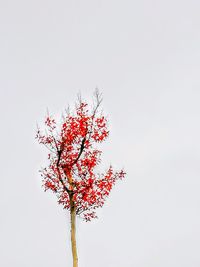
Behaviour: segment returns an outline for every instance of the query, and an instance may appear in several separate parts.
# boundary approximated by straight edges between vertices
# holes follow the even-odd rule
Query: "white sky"
[[[119,182],[103,209],[99,210],[99,219],[91,223],[78,221],[77,227],[79,262],[81,267],[200,267],[200,163],[200,75],[200,4],[198,0],[138,1],[56,0],[42,0],[29,1],[0,0],[0,68],[1,176],[0,199],[1,216],[0,225],[0,267],[58,267],[71,266],[71,255],[69,235],[69,218],[57,203],[54,195],[42,192],[38,169],[45,164],[46,151],[34,141],[36,122],[41,122],[48,106],[51,112],[59,115],[68,103],[73,103],[79,90],[88,101],[97,85],[102,92],[104,97],[103,108],[109,116],[111,132],[110,138],[103,147],[104,151],[103,167],[111,163],[118,168],[124,167],[127,172],[126,180]]]

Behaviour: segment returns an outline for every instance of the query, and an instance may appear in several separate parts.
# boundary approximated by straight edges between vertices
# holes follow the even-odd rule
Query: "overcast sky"
[[[104,154],[102,165],[103,169],[111,163],[116,168],[124,167],[127,173],[126,179],[118,183],[103,209],[99,210],[99,219],[90,223],[86,223],[78,220],[77,224],[79,267],[200,267],[200,141],[200,18],[199,14],[200,4],[198,0],[170,0],[166,1],[152,0],[129,1],[99,0],[42,0],[29,1],[0,0],[0,110],[1,133],[0,144],[1,151],[0,222],[0,267],[68,267],[72,266],[69,230],[69,215],[58,205],[54,194],[43,192],[38,171],[46,162],[46,150],[35,141],[36,122],[41,124],[47,108],[58,117],[68,104],[73,104],[79,91],[84,98],[89,101],[96,86],[100,89],[104,97],[103,108],[110,121],[110,138],[102,147]]]

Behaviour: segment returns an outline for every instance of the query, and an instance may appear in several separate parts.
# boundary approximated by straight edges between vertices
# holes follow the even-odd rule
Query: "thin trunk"
[[[73,200],[71,198],[70,203],[70,207],[71,223],[71,243],[72,251],[73,263],[73,267],[78,267],[78,260],[76,244],[76,211]]]

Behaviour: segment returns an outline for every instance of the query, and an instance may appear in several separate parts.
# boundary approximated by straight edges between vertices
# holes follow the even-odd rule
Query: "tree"
[[[109,133],[107,125],[107,120],[99,110],[102,100],[102,98],[98,91],[96,91],[94,105],[90,112],[88,104],[79,97],[73,112],[68,108],[62,118],[62,122],[60,127],[53,117],[48,114],[45,120],[45,133],[38,128],[36,137],[39,143],[45,145],[49,151],[48,157],[49,165],[41,170],[41,174],[43,178],[43,184],[45,191],[50,190],[57,195],[58,203],[63,205],[64,209],[70,210],[71,226],[71,241],[73,261],[73,267],[78,267],[78,261],[76,243],[76,215],[78,215],[87,221],[97,217],[95,211],[98,207],[102,207],[113,186],[118,179],[122,179],[126,174],[122,169],[118,172],[114,171],[111,165],[105,173],[96,173],[95,168],[100,162],[101,152],[95,145],[102,142],[108,137]]]

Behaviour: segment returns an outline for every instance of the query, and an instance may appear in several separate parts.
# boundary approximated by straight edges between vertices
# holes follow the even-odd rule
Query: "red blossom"
[[[107,126],[107,119],[102,115],[97,112],[99,105],[97,100],[96,109],[89,113],[89,108],[87,103],[80,101],[76,107],[74,112],[67,112],[60,127],[52,117],[48,116],[45,120],[46,130],[43,134],[39,129],[36,136],[39,143],[43,144],[49,148],[50,152],[48,155],[49,165],[41,171],[43,179],[43,183],[45,190],[50,190],[57,194],[59,204],[62,204],[65,209],[70,209],[70,196],[73,196],[73,201],[76,208],[77,215],[83,215],[83,219],[89,221],[94,218],[96,218],[95,209],[99,207],[102,207],[113,186],[118,179],[123,179],[126,173],[122,170],[116,173],[111,166],[104,174],[99,174],[95,172],[96,166],[100,163],[101,151],[97,149],[95,144],[105,141],[109,134]]]

